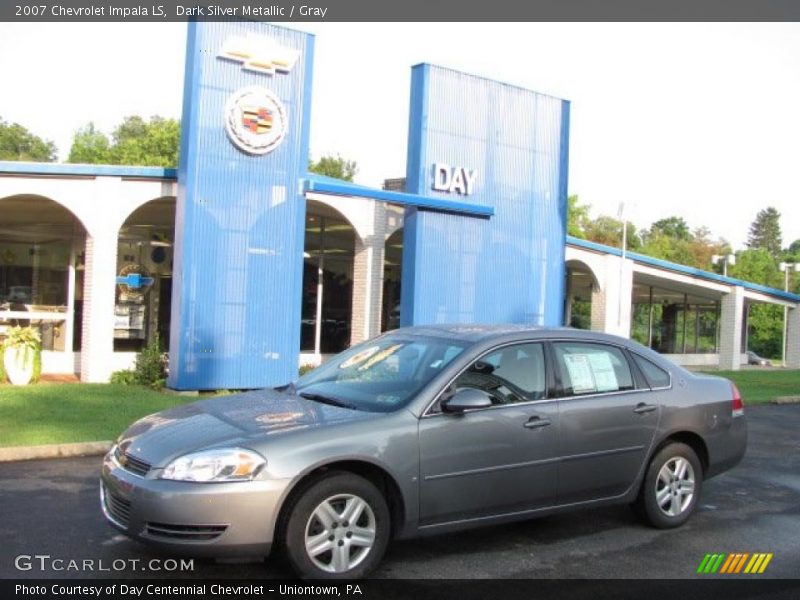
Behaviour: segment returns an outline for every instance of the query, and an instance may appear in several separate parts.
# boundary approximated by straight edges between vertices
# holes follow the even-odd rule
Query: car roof
[[[486,324],[474,323],[472,324],[441,324],[406,327],[386,333],[398,333],[431,337],[453,339],[473,343],[490,340],[507,339],[511,340],[532,337],[538,338],[551,337],[560,337],[629,344],[629,339],[600,332],[564,327],[548,327],[520,324]]]

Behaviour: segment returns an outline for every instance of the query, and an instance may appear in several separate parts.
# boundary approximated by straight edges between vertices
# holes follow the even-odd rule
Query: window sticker
[[[358,371],[365,371],[388,358],[401,348],[403,347],[403,344],[396,344],[385,348],[385,349],[370,357],[365,363],[358,367]]]
[[[614,367],[611,360],[611,356],[605,352],[598,352],[587,355],[595,381],[597,392],[615,391],[619,389],[619,385]]]
[[[346,360],[339,365],[339,369],[346,369],[358,364],[368,359],[380,349],[379,346],[372,346],[361,351]]]
[[[573,393],[581,393],[592,392],[597,389],[588,356],[585,354],[565,354],[563,357],[568,371],[572,386]]]

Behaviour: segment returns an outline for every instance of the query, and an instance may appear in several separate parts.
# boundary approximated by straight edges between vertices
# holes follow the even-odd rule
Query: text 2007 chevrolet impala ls
[[[317,578],[361,578],[379,563],[390,539],[529,518],[582,507],[628,503],[651,525],[665,529],[683,524],[696,508],[704,480],[738,464],[746,449],[746,425],[740,393],[727,379],[692,374],[630,340],[585,331],[507,326],[434,326],[399,329],[349,349],[289,386],[194,402],[146,417],[124,432],[104,460],[101,485],[101,506],[108,521],[133,539],[209,556],[263,555],[280,546],[299,575]]]

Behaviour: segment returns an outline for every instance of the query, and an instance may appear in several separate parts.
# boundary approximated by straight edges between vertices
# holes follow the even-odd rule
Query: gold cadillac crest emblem
[[[266,88],[258,86],[250,86],[234,92],[227,101],[225,111],[225,127],[230,140],[241,150],[247,153],[257,155],[267,154],[279,146],[285,137],[287,122],[285,107],[273,92]]]

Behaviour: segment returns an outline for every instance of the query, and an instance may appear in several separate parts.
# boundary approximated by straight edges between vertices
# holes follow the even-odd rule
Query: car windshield
[[[466,348],[466,343],[443,339],[397,334],[389,334],[356,346],[336,356],[298,380],[295,387],[299,395],[317,401],[372,412],[390,412],[406,406],[416,394]]]

